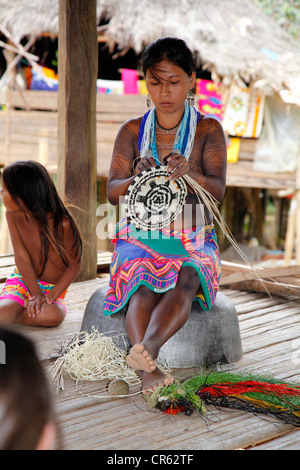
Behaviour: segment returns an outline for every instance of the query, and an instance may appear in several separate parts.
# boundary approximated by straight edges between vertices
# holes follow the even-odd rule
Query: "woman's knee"
[[[193,268],[189,267],[184,267],[180,272],[177,282],[176,287],[179,291],[182,291],[183,295],[185,294],[193,296],[195,295],[200,286],[200,281],[197,273]]]

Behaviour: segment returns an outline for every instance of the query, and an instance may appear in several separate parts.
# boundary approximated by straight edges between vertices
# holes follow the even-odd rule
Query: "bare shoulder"
[[[10,220],[15,220],[19,218],[24,217],[24,212],[20,210],[18,211],[10,211],[6,210],[5,214],[7,219]]]
[[[124,168],[127,168],[125,172],[126,176],[127,177],[131,175],[132,165],[132,161],[139,156],[138,144],[140,123],[141,123],[142,117],[138,118],[130,119],[123,123],[116,137],[113,152],[113,165],[118,165],[115,169],[119,174],[120,164],[122,169],[122,173],[124,173]],[[115,161],[117,158],[117,162]]]
[[[195,138],[195,142],[203,145],[207,142],[216,140],[223,144],[224,144],[225,140],[225,135],[222,124],[216,119],[212,117],[208,116],[204,116],[202,115],[197,125]]]
[[[135,138],[137,138],[142,118],[143,117],[139,117],[137,118],[133,118],[126,121],[122,124],[119,130],[118,137],[121,137],[126,135],[130,135]]]
[[[21,211],[6,211],[5,213],[6,219],[9,225],[11,225],[13,222],[15,225],[19,225],[25,222],[26,220],[26,216],[24,212],[25,211],[19,210]]]
[[[211,116],[209,116],[201,115],[201,117],[198,122],[197,129],[198,130],[206,130],[206,131],[210,129],[215,130],[219,130],[223,132],[223,128],[222,125],[219,120]]]

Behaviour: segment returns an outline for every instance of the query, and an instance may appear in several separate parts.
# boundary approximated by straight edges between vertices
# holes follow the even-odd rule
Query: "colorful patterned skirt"
[[[20,304],[24,308],[26,307],[26,303],[30,295],[29,290],[24,281],[18,269],[16,267],[13,272],[7,279],[3,289],[0,296],[0,300],[3,299],[9,299],[14,301]],[[46,295],[53,289],[54,285],[43,281],[37,280],[38,284],[40,288],[44,295]],[[56,303],[60,305],[67,311],[64,299],[67,291],[66,291],[52,303]]]
[[[218,289],[221,272],[221,263],[217,241],[213,225],[205,226],[177,231],[166,229],[148,232],[137,229],[124,218],[116,226],[115,238],[112,240],[115,246],[110,269],[110,277],[109,288],[105,298],[104,315],[110,315],[122,309],[128,302],[133,293],[143,284],[154,292],[163,293],[171,289],[175,288],[181,267],[190,266],[196,270],[200,281],[200,288],[194,300],[199,302],[202,310],[209,310],[214,303]]]

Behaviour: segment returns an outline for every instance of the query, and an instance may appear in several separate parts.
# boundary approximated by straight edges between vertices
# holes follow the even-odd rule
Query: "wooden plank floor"
[[[298,449],[300,445],[300,430],[270,417],[232,410],[209,408],[205,419],[195,414],[190,417],[165,415],[156,410],[150,409],[140,394],[122,399],[113,399],[107,395],[105,381],[77,385],[69,378],[65,376],[65,390],[54,396],[55,406],[63,438],[61,446],[65,449],[150,450],[199,450],[203,449],[216,450],[245,449]],[[299,364],[300,360],[300,338],[300,299],[270,298],[264,294],[235,291],[222,288],[222,291],[232,300],[238,312],[244,355],[237,364],[227,366],[235,370],[247,369],[256,373],[267,372],[279,378],[300,382]],[[72,284],[67,295],[68,313],[65,322],[56,329],[29,328],[14,326],[17,330],[29,335],[35,342],[41,359],[56,351],[60,343],[71,337],[79,331],[85,307],[92,293],[107,281],[106,277],[81,283]],[[177,375],[188,376],[197,374],[197,370],[175,371]],[[138,386],[133,386],[129,392],[138,392]],[[45,368],[49,366],[49,361],[44,359]]]

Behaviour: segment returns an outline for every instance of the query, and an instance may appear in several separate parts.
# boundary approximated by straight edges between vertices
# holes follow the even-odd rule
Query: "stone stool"
[[[218,292],[215,303],[209,311],[203,311],[197,302],[193,302],[192,308],[189,319],[181,329],[162,346],[158,359],[161,364],[166,364],[171,368],[181,368],[209,366],[219,363],[230,363],[238,361],[242,356],[242,348],[237,313],[233,303],[222,293]],[[96,290],[89,300],[85,311],[81,327],[81,331],[91,332],[93,327],[107,336],[115,336],[120,338],[116,342],[122,350],[130,346],[125,325],[125,317],[126,307],[113,315],[104,316],[104,298],[109,286],[107,285]]]

